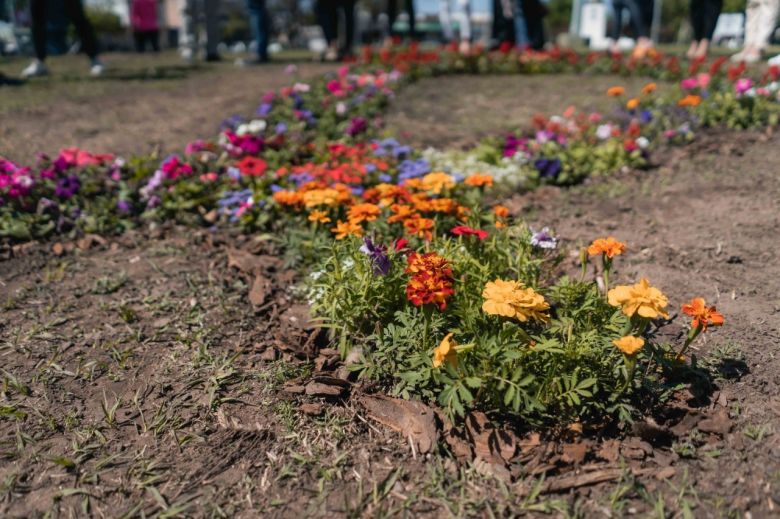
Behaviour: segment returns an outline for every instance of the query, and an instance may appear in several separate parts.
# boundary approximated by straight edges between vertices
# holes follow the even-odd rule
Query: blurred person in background
[[[354,39],[355,25],[355,0],[318,0],[316,6],[317,17],[325,38],[327,47],[323,57],[324,61],[336,61],[351,57]],[[344,44],[339,47],[339,21],[342,16],[344,21]]]
[[[145,52],[148,43],[154,52],[159,52],[160,48],[159,43],[158,4],[157,0],[131,0],[130,11],[130,19],[132,28],[136,51],[140,53]]]
[[[745,44],[742,50],[730,58],[736,62],[742,62],[753,63],[759,61],[773,31],[775,26],[780,0],[747,0],[745,31]],[[778,60],[777,56],[770,61]]]
[[[204,23],[206,35],[205,50],[205,60],[211,62],[220,60],[217,48],[220,36],[219,0],[184,0],[182,4],[182,24],[180,31],[179,43],[182,57],[189,62],[196,58],[199,41],[198,35],[201,19]]]
[[[445,41],[449,43],[456,41],[454,36],[453,23],[454,19],[458,18],[459,36],[459,49],[461,53],[467,53],[470,51],[471,39],[471,12],[469,0],[439,0],[439,19]]]
[[[514,0],[511,5],[513,23],[515,40],[515,45],[518,49],[525,50],[530,47],[530,40],[528,31],[528,27],[523,0]]]
[[[523,6],[524,16],[526,24],[529,46],[535,50],[542,50],[545,44],[544,17],[548,16],[548,9],[543,1],[537,0],[523,0]]]
[[[507,46],[515,41],[511,0],[492,0],[491,49],[495,50]]]
[[[623,14],[626,9],[629,13],[629,22],[636,39],[636,44],[631,55],[637,58],[642,58],[652,46],[652,42],[649,37],[650,32],[647,14],[647,7],[648,1],[650,6],[650,18],[652,18],[653,0],[613,0],[612,4],[613,6],[614,22],[610,35],[612,42],[612,53],[621,53],[618,42],[622,34],[623,26]]]
[[[90,58],[90,75],[99,76],[104,73],[105,68],[98,56],[98,46],[94,30],[85,13],[83,5],[81,0],[62,0],[66,15],[75,28],[81,44],[81,50]],[[26,78],[47,75],[49,70],[45,63],[47,56],[46,42],[47,0],[30,0],[30,8],[32,27],[32,36],[36,59],[22,71],[22,76]]]
[[[689,59],[699,59],[703,58],[707,55],[712,37],[723,6],[723,0],[691,0],[690,5],[690,20],[693,31],[693,39],[689,48],[686,54]]]
[[[401,35],[395,31],[393,27],[398,16],[398,7],[397,3],[403,1],[405,10],[408,16],[408,38],[413,41],[416,40],[416,15],[415,11],[414,0],[387,0],[386,9],[388,20],[388,37],[385,41],[385,46],[390,46],[401,39]]]
[[[270,25],[269,14],[266,7],[266,0],[247,0],[247,7],[250,17],[249,19],[251,31],[256,44],[256,53],[255,57],[249,60],[244,60],[242,64],[247,65],[268,63],[269,59],[268,52]]]

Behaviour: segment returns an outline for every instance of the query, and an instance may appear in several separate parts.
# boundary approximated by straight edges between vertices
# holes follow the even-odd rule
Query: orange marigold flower
[[[428,202],[428,211],[432,212],[436,212],[448,214],[452,214],[456,212],[458,208],[458,204],[453,199],[447,198],[440,198],[438,199],[433,199]]]
[[[623,353],[628,356],[633,356],[643,348],[646,342],[642,338],[633,336],[625,336],[618,339],[613,340],[613,344]]]
[[[704,298],[694,298],[688,303],[682,305],[682,312],[693,318],[692,319],[691,327],[695,328],[701,327],[703,332],[709,326],[722,326],[725,321],[724,316],[716,310],[715,306],[707,307]]]
[[[608,96],[613,97],[617,97],[622,96],[625,92],[625,88],[621,86],[613,86],[609,88],[608,87],[607,94]]]
[[[489,187],[493,186],[494,181],[492,176],[483,174],[474,174],[467,177],[464,181],[465,185],[476,187],[482,187],[484,186]]]
[[[657,84],[653,82],[651,82],[644,85],[641,90],[642,94],[650,94],[656,91],[657,89]]]
[[[416,215],[405,220],[404,225],[405,229],[408,234],[417,236],[427,241],[432,240],[432,230],[434,227],[434,220],[422,217],[420,215]]]
[[[590,256],[604,254],[610,259],[625,252],[625,244],[617,240],[614,237],[610,236],[606,238],[601,238],[594,240],[588,248],[587,251]]]
[[[434,350],[433,360],[432,363],[434,368],[438,368],[445,362],[450,363],[453,367],[457,367],[458,363],[456,348],[457,344],[452,338],[455,333],[449,333]]]
[[[278,191],[272,195],[274,200],[281,205],[288,206],[294,206],[299,205],[302,201],[302,196],[300,193],[292,191]]]
[[[325,211],[317,210],[312,210],[308,217],[308,220],[314,222],[325,224],[331,222],[331,220],[328,215]]]
[[[631,286],[618,286],[608,291],[608,301],[610,305],[620,307],[626,316],[631,317],[637,314],[642,317],[652,319],[663,317],[668,319],[669,315],[664,309],[668,304],[668,298],[657,288],[650,286],[649,281],[645,278],[641,278],[640,282]]]
[[[336,235],[334,239],[341,240],[349,236],[357,236],[359,237],[363,235],[363,229],[361,225],[357,223],[350,221],[345,222],[340,220],[336,223],[336,227],[330,230]]]
[[[510,212],[508,208],[502,205],[496,205],[493,209],[495,216],[500,218],[504,218],[508,217]]]
[[[416,252],[412,252],[407,259],[407,264],[406,273],[415,274],[422,272],[433,272],[451,277],[452,273],[448,260],[434,252],[424,254],[420,254]]]
[[[439,194],[444,190],[454,187],[456,183],[454,178],[449,174],[442,172],[433,172],[424,176],[421,180],[422,181],[421,186],[424,190]]]
[[[626,108],[629,110],[633,110],[637,108],[640,104],[640,100],[637,98],[633,98],[628,100],[626,104]]]
[[[392,224],[393,223],[401,222],[416,215],[416,214],[412,206],[403,204],[394,204],[389,208],[393,214],[392,216],[388,217],[387,221]]]
[[[355,223],[360,223],[364,221],[375,221],[381,213],[381,209],[377,205],[369,203],[360,203],[362,204],[357,204],[351,207],[348,212],[348,219]]]
[[[678,101],[678,105],[682,107],[692,106],[693,107],[698,106],[701,102],[701,97],[693,94],[689,94],[684,97]]]
[[[496,221],[495,224],[495,228],[498,229],[502,229],[506,227],[506,225],[504,222],[500,221]]]
[[[408,256],[406,273],[413,274],[406,287],[407,299],[416,306],[420,306],[431,303],[437,306],[441,312],[447,307],[447,298],[454,293],[452,272],[447,260],[435,253],[420,254],[413,252]]]

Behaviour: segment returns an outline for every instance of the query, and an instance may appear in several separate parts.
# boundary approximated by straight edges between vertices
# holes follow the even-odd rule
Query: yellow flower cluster
[[[512,280],[505,281],[497,278],[494,282],[487,282],[482,294],[484,300],[482,308],[488,314],[514,318],[522,322],[532,319],[543,322],[549,321],[549,316],[545,313],[550,307],[542,295],[537,293],[531,288],[524,288],[520,282]]]
[[[613,288],[608,293],[608,301],[610,305],[620,307],[625,315],[629,317],[636,315],[650,319],[654,319],[661,317],[668,319],[669,315],[664,309],[668,304],[668,298],[658,289],[651,286],[646,278],[641,278],[639,283],[631,286],[626,285]]]

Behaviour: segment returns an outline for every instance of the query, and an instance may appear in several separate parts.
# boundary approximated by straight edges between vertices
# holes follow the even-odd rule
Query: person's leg
[[[32,36],[36,57],[39,61],[44,62],[47,56],[46,47],[46,0],[31,0],[30,8],[32,27]]]
[[[696,55],[697,58],[702,58],[707,55],[709,48],[723,5],[723,0],[705,0],[703,7],[702,25],[701,29],[702,33]]]
[[[450,0],[439,0],[439,22],[441,27],[443,40],[450,43],[454,37],[452,25]]]
[[[267,48],[268,46],[268,17],[265,5],[265,0],[247,0],[247,6],[250,16],[250,25],[257,47],[257,57],[259,61],[263,62],[268,60]]]
[[[759,0],[759,18],[756,27],[756,33],[754,42],[760,52],[764,50],[774,29],[778,11],[778,0]]]
[[[472,37],[471,26],[471,17],[470,0],[456,0],[457,14],[459,18],[459,26],[460,40],[463,42],[470,42]]]
[[[217,49],[220,39],[220,4],[219,0],[205,0],[206,47],[206,60],[219,60],[219,55]]]
[[[515,31],[515,45],[520,48],[526,48],[529,44],[528,32],[522,3],[522,0],[515,0],[513,5],[514,11],[513,15]]]
[[[690,59],[692,59],[698,55],[699,43],[703,36],[704,4],[706,0],[691,0],[689,4],[689,15],[692,31],[692,41],[685,55]]]
[[[610,38],[616,43],[620,38],[622,33],[623,25],[623,12],[624,6],[622,1],[614,0],[612,6],[613,4],[613,23],[612,28],[610,34]]]
[[[352,55],[355,29],[355,0],[341,0],[341,6],[344,12],[345,26],[345,32],[344,45],[340,52],[341,57],[350,56]]]
[[[386,5],[386,11],[388,19],[388,33],[391,38],[395,38],[397,35],[393,28],[398,15],[397,4],[397,0],[387,0]]]
[[[409,28],[408,35],[411,40],[417,40],[416,25],[416,15],[414,3],[414,0],[405,0],[405,8],[408,16],[409,22]]]
[[[160,37],[158,28],[149,32],[150,35],[152,51],[156,53],[160,52],[160,46],[159,37]]]
[[[133,34],[134,46],[137,53],[143,53],[145,49],[145,40],[143,32],[134,29]]]
[[[82,51],[93,61],[97,58],[98,53],[97,42],[93,28],[84,11],[83,5],[81,0],[64,0],[64,5],[66,13],[70,20],[73,24],[80,39]]]
[[[706,0],[690,0],[689,13],[693,36],[692,36],[694,43],[704,38],[703,32],[705,13],[705,8]]]

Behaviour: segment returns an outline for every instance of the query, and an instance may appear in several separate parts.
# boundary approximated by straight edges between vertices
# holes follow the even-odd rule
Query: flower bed
[[[454,418],[472,409],[495,410],[537,426],[576,421],[628,420],[661,401],[688,368],[684,351],[707,327],[722,324],[724,318],[698,298],[682,308],[693,320],[687,341],[677,346],[654,342],[648,333],[668,318],[668,298],[642,278],[636,285],[610,287],[609,270],[625,247],[611,239],[597,240],[582,255],[582,276],[562,276],[557,239],[547,228],[537,231],[511,219],[506,208],[486,202],[504,192],[543,184],[568,185],[624,168],[644,167],[653,148],[664,142],[685,143],[695,129],[722,124],[736,129],[777,123],[777,69],[752,78],[742,66],[724,70],[725,61],[692,65],[684,76],[677,59],[656,55],[642,61],[625,61],[611,56],[554,51],[546,54],[480,53],[467,57],[449,53],[424,53],[413,50],[364,54],[362,66],[265,95],[253,119],[225,121],[217,139],[190,143],[182,155],[124,159],[67,149],[54,159],[42,156],[34,169],[0,159],[0,236],[12,241],[88,232],[115,233],[150,220],[172,220],[198,226],[238,225],[247,232],[272,231],[280,235],[290,263],[310,273],[304,289],[317,315],[321,317],[344,354],[359,346],[363,356],[354,369],[397,394],[435,400]],[[653,82],[634,93],[617,86],[608,91],[620,109],[612,116],[569,109],[559,116],[534,118],[532,130],[488,140],[469,152],[427,150],[420,154],[392,139],[380,139],[382,110],[405,80],[453,72],[490,73],[623,73],[682,81],[674,93],[660,96]],[[599,261],[599,282],[585,278],[588,255]]]

